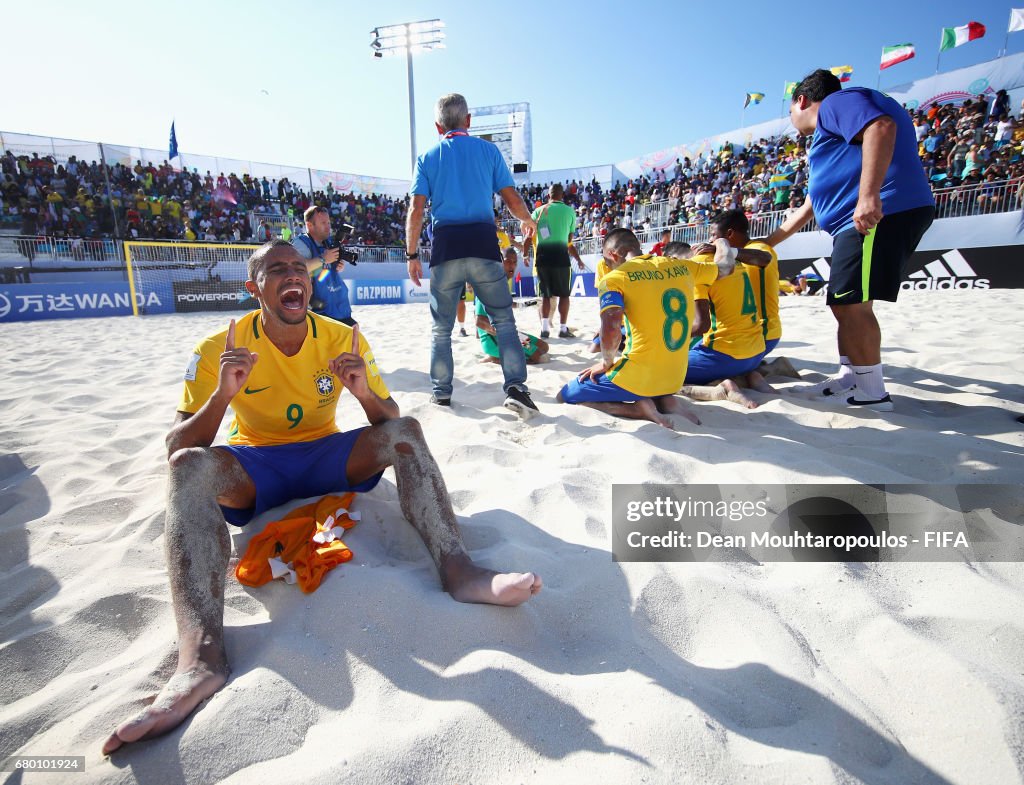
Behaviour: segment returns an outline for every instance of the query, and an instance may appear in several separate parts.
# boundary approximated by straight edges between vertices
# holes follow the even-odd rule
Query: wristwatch
[[[419,253],[417,250],[416,252],[410,253],[406,253],[407,260],[417,260],[419,257]]]

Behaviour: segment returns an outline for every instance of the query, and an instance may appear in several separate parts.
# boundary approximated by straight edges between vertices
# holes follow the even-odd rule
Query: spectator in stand
[[[260,219],[256,234],[256,238],[257,242],[262,243],[268,242],[273,238],[273,234],[268,224],[267,219]]]
[[[671,241],[671,230],[666,229],[661,232],[659,241],[651,248],[650,254],[655,257],[664,255],[665,248]]]

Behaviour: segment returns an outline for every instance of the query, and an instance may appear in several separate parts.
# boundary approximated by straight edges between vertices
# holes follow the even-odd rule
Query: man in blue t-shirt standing
[[[842,394],[848,404],[888,412],[894,408],[884,383],[880,353],[881,331],[872,308],[875,298],[895,302],[899,292],[902,269],[934,218],[934,199],[918,155],[915,129],[907,112],[896,101],[878,91],[865,88],[842,88],[837,76],[820,68],[799,83],[793,94],[789,117],[799,133],[813,136],[808,149],[809,199],[767,239],[773,246],[783,241],[813,218],[834,238],[827,301],[838,323],[839,375],[799,391],[829,396]]]
[[[406,239],[409,276],[417,286],[423,273],[418,251],[426,204],[430,201],[433,236],[430,264],[430,302],[433,321],[430,375],[433,389],[432,403],[450,407],[455,373],[450,340],[458,304],[466,282],[472,285],[475,297],[483,303],[494,327],[504,376],[505,406],[526,419],[537,411],[526,386],[526,365],[512,310],[512,300],[501,261],[493,215],[493,194],[499,193],[514,216],[520,220],[526,244],[537,228],[515,186],[513,178],[498,148],[493,143],[469,135],[470,115],[465,97],[455,93],[440,97],[435,108],[435,126],[441,137],[439,144],[418,158],[410,191],[412,198],[406,220]]]

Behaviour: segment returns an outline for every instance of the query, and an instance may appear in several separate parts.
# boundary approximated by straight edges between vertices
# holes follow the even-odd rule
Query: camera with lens
[[[327,248],[337,248],[339,251],[339,261],[341,261],[357,266],[359,256],[359,252],[353,248],[345,246],[354,231],[354,226],[344,223],[339,225],[334,234],[327,244]]]

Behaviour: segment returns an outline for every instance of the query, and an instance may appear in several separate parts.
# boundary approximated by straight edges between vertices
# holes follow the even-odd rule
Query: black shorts
[[[834,240],[826,301],[828,305],[844,305],[876,300],[897,301],[903,268],[934,219],[935,207],[925,206],[883,216],[879,224],[866,236],[852,228],[837,235]]]
[[[537,266],[535,270],[536,276],[537,294],[542,297],[569,297],[571,292],[572,271],[570,266],[558,267],[543,267]]]
[[[540,245],[536,246],[536,263],[538,267],[565,267],[570,266],[570,257],[567,245],[558,244],[560,245]]]

